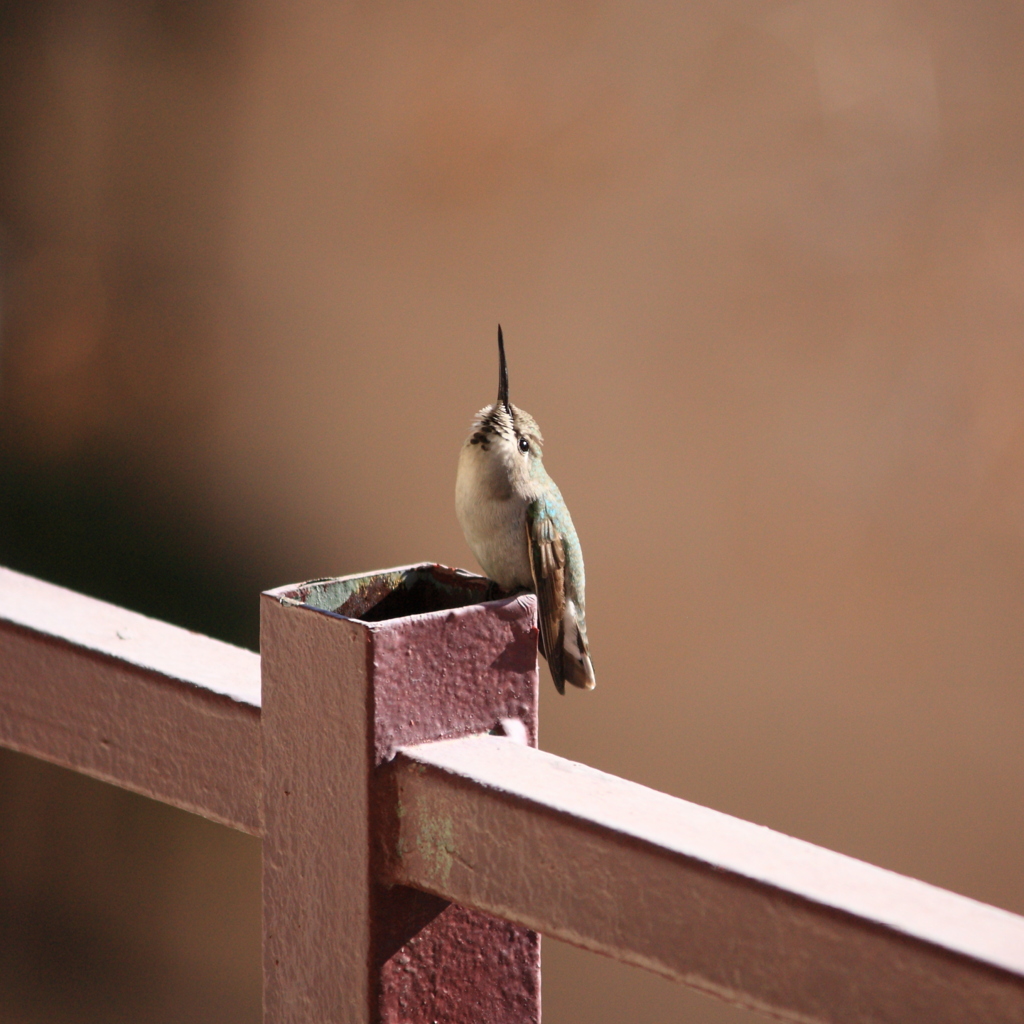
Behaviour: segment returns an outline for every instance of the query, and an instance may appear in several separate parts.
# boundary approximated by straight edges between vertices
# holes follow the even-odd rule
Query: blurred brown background
[[[1022,913],[1024,897],[1024,7],[996,0],[855,0],[402,4],[54,0],[0,4],[0,261],[0,562],[242,644],[256,645],[257,591],[270,585],[427,559],[473,567],[451,509],[455,459],[473,413],[495,395],[495,323],[506,328],[513,399],[538,417],[547,439],[546,461],[571,506],[587,555],[589,624],[600,685],[594,694],[542,692],[542,744],[549,750]],[[252,839],[14,754],[0,756],[0,1021],[258,1021],[259,847]],[[545,1022],[739,1022],[748,1016],[637,971],[549,942],[545,946]]]

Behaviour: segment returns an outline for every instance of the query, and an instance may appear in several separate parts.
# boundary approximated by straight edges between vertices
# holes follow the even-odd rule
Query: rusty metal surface
[[[380,872],[381,847],[371,847],[372,831],[393,828],[390,793],[373,788],[374,767],[387,762],[398,745],[489,730],[506,719],[520,719],[527,738],[535,742],[537,695],[535,602],[531,594],[481,605],[488,581],[441,567],[424,565],[282,588],[263,596],[265,827],[264,843],[265,1013],[268,1024],[290,1021],[379,1021],[389,1024],[478,1024],[528,1024],[539,1019],[539,938],[530,929],[453,906],[403,887],[370,884]],[[340,614],[338,608],[361,615],[359,620]]]
[[[792,1020],[839,1022],[1024,1022],[1024,918],[495,736],[479,736],[402,749],[390,770],[398,810],[388,877],[649,969],[743,1005]]]
[[[259,657],[252,653],[5,569],[0,569],[0,744],[132,790],[253,834],[261,833]]]
[[[388,960],[380,995],[380,1020],[392,1024],[411,1022],[475,1022],[479,1024],[528,1024],[539,1019],[539,939],[535,931],[452,904],[434,926],[423,929]]]

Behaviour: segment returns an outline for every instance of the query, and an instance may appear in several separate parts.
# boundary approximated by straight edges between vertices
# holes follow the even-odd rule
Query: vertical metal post
[[[525,738],[535,746],[537,729],[536,607],[531,595],[484,603],[488,581],[440,566],[420,565],[364,576],[317,581],[264,593],[261,619],[264,793],[264,1024],[480,1024],[528,1024],[539,1021],[539,938],[535,933],[414,890],[380,885],[389,803],[382,767],[401,745],[488,731],[517,719]]]

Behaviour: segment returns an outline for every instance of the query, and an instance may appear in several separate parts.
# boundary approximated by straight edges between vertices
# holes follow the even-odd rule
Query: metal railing
[[[535,604],[531,594],[487,603],[486,580],[457,571],[425,565],[283,588],[263,595],[260,656],[0,568],[0,744],[60,764],[263,838],[264,1016],[266,1022],[519,1023],[540,1020],[539,931],[619,959],[785,1020],[829,1022],[1024,1022],[1024,918],[536,750],[537,692]]]

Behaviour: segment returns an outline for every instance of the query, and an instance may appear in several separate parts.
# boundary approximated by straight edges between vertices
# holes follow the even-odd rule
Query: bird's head
[[[466,442],[466,448],[477,448],[482,459],[505,472],[510,483],[526,488],[542,468],[542,451],[543,439],[539,428],[532,416],[509,402],[508,374],[501,328],[499,324],[498,333],[499,365],[499,383],[497,400],[491,405],[484,407],[477,415],[470,435]]]

